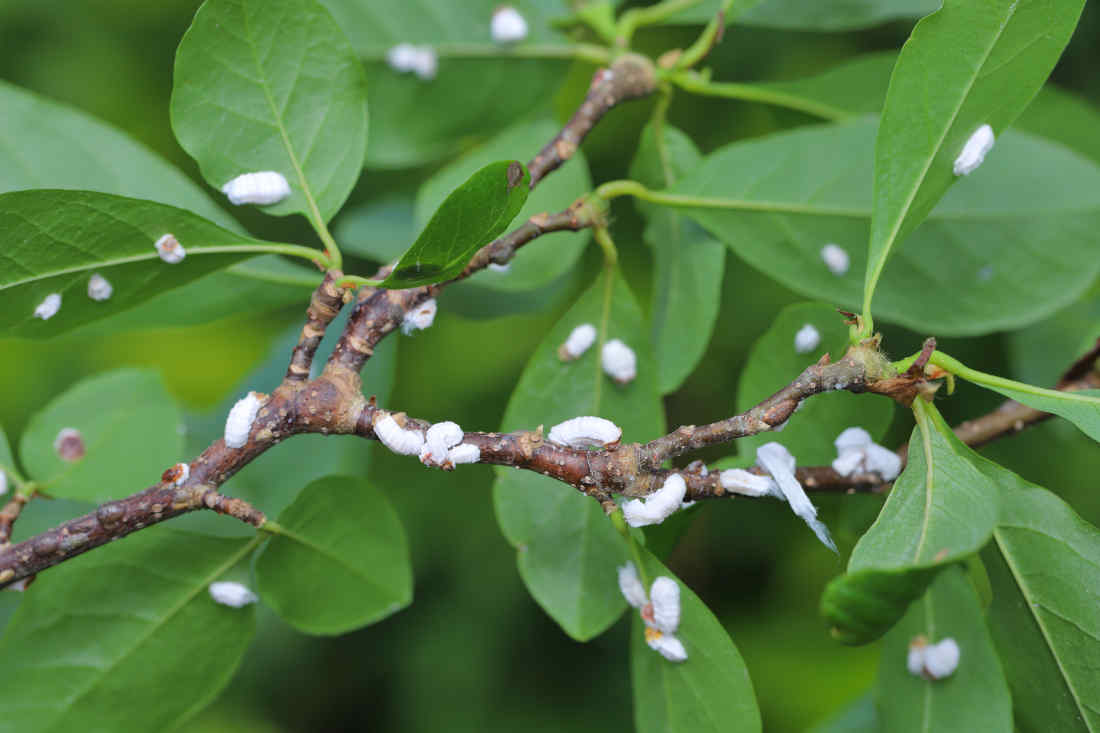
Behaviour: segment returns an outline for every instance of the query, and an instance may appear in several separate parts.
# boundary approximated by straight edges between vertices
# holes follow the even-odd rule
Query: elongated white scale
[[[241,583],[226,581],[210,583],[208,590],[211,597],[216,603],[235,608],[241,608],[259,600],[257,595]]]
[[[493,272],[504,274],[510,272],[511,268],[511,263],[501,264],[492,262],[488,264],[487,269]]]
[[[458,424],[450,421],[446,421],[433,424],[427,431],[424,444],[419,453],[420,461],[426,465],[443,465],[451,448],[461,443],[464,432]]]
[[[509,44],[524,40],[528,33],[528,26],[526,20],[513,6],[501,6],[492,15],[490,26],[491,37],[494,43],[501,44]]]
[[[186,255],[186,251],[173,234],[168,233],[163,235],[154,242],[154,246],[157,251],[160,258],[165,262],[169,264],[174,264],[178,263],[184,259]]]
[[[820,332],[811,324],[807,323],[796,333],[794,340],[794,346],[796,353],[806,353],[811,351],[819,345],[821,340]]]
[[[266,396],[251,390],[245,397],[237,401],[231,409],[227,417],[224,433],[224,442],[227,447],[236,449],[242,447],[247,443],[256,415],[266,400]]]
[[[654,625],[659,629],[667,633],[674,633],[679,626],[681,610],[680,601],[680,590],[678,584],[671,578],[662,576],[657,578],[651,586],[650,597],[653,607],[653,617]]]
[[[666,576],[656,578],[647,595],[633,562],[618,568],[618,582],[621,593],[632,607],[638,609],[645,626],[645,638],[647,645],[672,662],[684,662],[687,658],[687,652],[682,643],[675,635],[680,622],[681,612],[679,587],[675,580]]]
[[[438,58],[433,48],[429,46],[418,46],[407,43],[402,43],[390,48],[386,55],[387,64],[394,70],[401,73],[412,72],[425,81],[434,79],[438,70]]]
[[[952,675],[957,669],[961,657],[960,649],[956,641],[950,637],[945,638],[936,644],[929,644],[926,638],[922,635],[914,638],[910,643],[907,658],[907,668],[912,675],[934,680],[943,679]]]
[[[600,448],[619,442],[622,434],[621,428],[614,423],[603,418],[592,416],[581,416],[560,423],[552,427],[547,438],[550,442],[579,449]]]
[[[614,381],[620,384],[626,384],[634,380],[636,376],[636,356],[632,349],[619,339],[614,339],[604,344],[601,355],[601,361],[603,369]]]
[[[61,295],[57,293],[52,293],[47,295],[41,303],[34,309],[34,316],[43,320],[47,320],[53,317],[59,311],[62,301]]]
[[[8,482],[6,473],[2,470],[0,470],[0,495],[6,494],[8,490]]]
[[[720,484],[728,491],[750,497],[760,497],[772,495],[782,499],[782,494],[773,480],[765,476],[761,476],[743,469],[728,469],[720,472],[719,477]]]
[[[620,590],[629,605],[638,609],[642,608],[649,600],[634,563],[628,563],[618,568],[618,579]]]
[[[833,551],[838,552],[826,526],[817,517],[817,510],[807,496],[794,474],[796,464],[794,458],[786,448],[779,443],[771,442],[758,447],[756,454],[757,463],[771,475],[794,513],[805,521],[823,543]]]
[[[992,127],[988,124],[983,124],[969,137],[962,150],[954,162],[953,173],[957,176],[963,176],[968,175],[979,167],[987,154],[994,147],[995,137]]]
[[[262,171],[241,174],[223,185],[222,191],[233,205],[255,204],[260,205],[269,205],[277,203],[288,197],[291,192],[290,186],[287,180],[281,173],[274,171]]]
[[[104,301],[110,298],[113,293],[113,287],[107,279],[97,273],[91,276],[88,283],[87,290],[88,297],[96,301]]]
[[[834,243],[827,243],[822,249],[820,254],[822,260],[833,275],[842,276],[848,272],[850,265],[850,259],[846,250]]]
[[[470,464],[480,462],[480,448],[476,445],[469,443],[462,443],[448,450],[444,464],[452,466],[463,464]]]
[[[401,329],[405,335],[409,335],[418,330],[422,330],[431,326],[437,313],[437,303],[434,298],[430,298],[406,313],[403,318]]]
[[[375,434],[383,444],[393,452],[400,455],[418,455],[425,443],[425,438],[422,431],[402,428],[390,414],[375,421],[373,426]]]
[[[658,524],[680,509],[686,493],[686,484],[682,476],[678,474],[669,474],[661,488],[642,499],[633,499],[624,503],[621,508],[625,519],[630,526],[637,527]]]
[[[558,349],[558,357],[563,361],[572,361],[584,354],[596,341],[597,333],[596,327],[588,322],[577,326],[572,330],[566,340]]]

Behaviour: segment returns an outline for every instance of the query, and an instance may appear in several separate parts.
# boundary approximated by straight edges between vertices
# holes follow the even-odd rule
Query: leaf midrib
[[[388,595],[392,592],[386,587],[360,569],[349,564],[345,558],[324,547],[313,542],[289,527],[281,526],[276,534],[276,538],[281,536],[298,543],[333,561],[337,564],[346,569],[353,575],[361,579],[368,585],[379,590],[384,594]]]

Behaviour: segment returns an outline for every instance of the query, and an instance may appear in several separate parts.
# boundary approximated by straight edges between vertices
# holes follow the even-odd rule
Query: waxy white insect
[[[165,471],[162,475],[162,481],[169,483],[175,486],[180,486],[189,478],[190,474],[189,464],[180,462],[174,465]]]
[[[513,6],[500,6],[492,15],[490,26],[491,37],[494,43],[503,44],[515,43],[524,40],[528,34],[528,25],[523,16]]]
[[[847,273],[850,266],[850,259],[846,250],[834,243],[827,243],[822,249],[820,253],[821,258],[831,273],[837,276],[841,276]]]
[[[154,242],[154,246],[157,251],[160,258],[165,262],[170,264],[174,264],[178,263],[184,259],[186,255],[185,248],[181,245],[173,234],[169,233],[163,235]]]
[[[511,268],[511,263],[502,264],[491,262],[487,266],[488,270],[498,273],[503,274],[510,272]]]
[[[281,173],[274,171],[262,171],[241,174],[224,184],[221,189],[232,204],[237,205],[249,204],[268,205],[277,203],[288,197],[291,192],[290,186],[287,180]]]
[[[422,431],[402,428],[392,416],[388,414],[380,419],[376,418],[373,424],[374,431],[379,440],[394,453],[401,455],[418,455],[425,444],[425,437]]]
[[[671,474],[666,479],[661,488],[642,499],[633,499],[624,503],[621,508],[625,519],[630,526],[637,527],[659,524],[674,513],[680,510],[686,494],[686,484],[682,476],[678,474]]]
[[[618,583],[623,596],[632,607],[638,609],[646,627],[645,636],[647,645],[671,662],[684,662],[687,658],[687,652],[681,641],[675,636],[681,617],[680,587],[673,578],[662,576],[655,579],[647,595],[633,562],[618,568]]]
[[[550,442],[578,449],[601,448],[618,442],[622,437],[622,429],[614,423],[603,418],[592,416],[581,416],[560,423],[552,427],[547,437]]]
[[[817,517],[817,511],[795,476],[794,472],[796,465],[795,459],[785,447],[774,441],[758,447],[756,454],[756,463],[769,473],[794,513],[805,521],[823,543],[833,551],[838,552],[826,526]]]
[[[44,299],[34,310],[34,316],[43,320],[47,320],[55,315],[61,307],[62,299],[61,295],[57,293],[50,293]]]
[[[636,376],[636,357],[634,351],[619,339],[613,339],[604,344],[601,355],[602,368],[614,381],[620,384],[626,384],[634,380]]]
[[[110,298],[113,293],[113,287],[108,280],[96,272],[90,277],[87,288],[88,297],[96,301],[104,301]]]
[[[257,595],[241,583],[229,581],[218,581],[210,584],[208,590],[212,599],[217,603],[235,608],[241,608],[259,600]]]
[[[24,592],[29,587],[30,583],[34,580],[35,576],[30,576],[8,584],[3,590],[19,592]]]
[[[575,327],[570,333],[566,340],[558,349],[558,357],[563,361],[572,361],[584,354],[596,341],[597,333],[595,326],[589,323],[584,323]]]
[[[957,176],[963,176],[968,175],[979,167],[987,154],[994,147],[995,137],[992,127],[988,124],[983,124],[969,137],[962,150],[954,162],[953,173]]]
[[[877,473],[886,481],[891,481],[897,477],[901,470],[901,459],[895,452],[874,443],[865,429],[853,427],[843,431],[834,442],[839,456],[832,462],[833,469],[842,476],[850,476],[856,473]]]
[[[426,465],[433,465],[442,466],[446,460],[450,449],[462,442],[464,432],[458,424],[450,421],[434,423],[427,431],[424,444],[419,453],[419,459]]]
[[[267,396],[251,390],[245,397],[237,401],[231,409],[227,417],[224,433],[224,441],[226,446],[234,449],[243,447],[247,442],[254,421],[258,412],[266,400]]]
[[[63,460],[70,462],[74,462],[84,457],[86,453],[86,446],[80,431],[71,427],[66,427],[61,429],[55,438],[53,445],[56,454]]]
[[[477,445],[469,443],[461,443],[448,451],[444,464],[445,467],[449,465],[453,467],[457,465],[477,463],[480,459],[480,449]]]
[[[406,313],[404,316],[401,328],[404,335],[411,335],[414,331],[426,329],[432,325],[437,312],[437,303],[434,298],[430,298]]]
[[[776,483],[770,477],[758,475],[743,469],[727,469],[720,472],[719,479],[721,486],[728,491],[742,495],[752,497],[774,496],[778,498],[783,498]]]
[[[811,351],[819,345],[821,340],[820,332],[811,324],[807,323],[801,327],[794,337],[794,346],[796,353],[806,353]]]
[[[5,495],[8,491],[8,481],[6,473],[2,470],[0,470],[0,495]]]
[[[407,43],[402,43],[390,48],[387,52],[386,57],[388,65],[394,70],[401,73],[412,72],[422,79],[427,80],[435,79],[438,69],[438,59],[434,49],[429,46],[417,46]]]
[[[936,644],[929,644],[927,639],[922,635],[916,637],[910,642],[907,658],[907,668],[911,674],[933,680],[943,679],[953,674],[957,668],[960,660],[960,650],[956,641],[950,637],[945,638]]]

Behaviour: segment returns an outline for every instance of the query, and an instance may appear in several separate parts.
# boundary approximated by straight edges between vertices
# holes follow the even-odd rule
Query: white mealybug
[[[208,590],[212,599],[217,603],[235,608],[241,608],[259,600],[257,595],[241,583],[229,581],[218,581],[210,584]]]
[[[797,353],[806,353],[811,351],[819,345],[821,340],[820,332],[811,324],[807,323],[796,333],[794,340],[794,348]]]
[[[221,189],[232,204],[237,205],[247,204],[268,205],[277,203],[288,197],[291,192],[290,186],[287,180],[281,173],[274,171],[262,171],[241,174],[224,184]]]
[[[577,326],[572,330],[566,340],[558,349],[558,357],[563,361],[571,361],[580,357],[595,343],[597,336],[597,331],[594,325],[585,323]]]
[[[401,327],[402,332],[406,335],[411,335],[414,331],[426,329],[432,325],[437,312],[437,304],[435,298],[431,298],[405,313]]]
[[[527,23],[523,16],[512,6],[501,6],[494,11],[491,20],[490,28],[492,41],[499,44],[506,44],[518,42],[524,40],[528,33]]]
[[[503,274],[510,272],[511,268],[511,263],[501,264],[492,262],[486,267],[491,271]]]
[[[231,409],[227,417],[224,433],[224,441],[226,446],[234,449],[243,447],[247,442],[254,421],[258,412],[266,399],[266,395],[251,391],[245,397],[237,401]]]
[[[968,175],[979,167],[987,154],[994,146],[995,138],[992,127],[988,124],[983,124],[969,137],[962,150],[954,162],[953,171],[955,176],[963,176]]]
[[[614,339],[604,344],[601,355],[601,361],[603,369],[614,381],[620,384],[626,384],[634,380],[636,376],[636,357],[634,351],[619,339]]]
[[[614,423],[603,418],[592,416],[581,416],[560,423],[552,427],[548,436],[549,441],[557,444],[579,449],[600,448],[616,443],[621,439],[622,429]]]
[[[833,469],[842,476],[850,476],[858,472],[877,473],[886,481],[891,481],[899,475],[902,466],[900,458],[895,452],[874,443],[867,431],[856,426],[843,431],[834,442],[839,456],[832,462]]]
[[[8,482],[6,473],[2,470],[0,470],[0,495],[6,494],[8,490]]]
[[[110,298],[113,293],[113,287],[108,280],[96,272],[90,277],[87,288],[88,297],[96,301],[104,301]]]
[[[769,473],[794,513],[805,521],[823,543],[833,551],[838,552],[826,526],[817,517],[817,511],[795,476],[794,471],[796,466],[795,459],[785,447],[778,443],[772,442],[760,446],[756,453],[757,464]]]
[[[397,422],[392,415],[387,414],[383,418],[375,420],[373,426],[375,434],[382,443],[393,452],[400,455],[418,455],[425,444],[425,438],[422,431],[402,428]]]
[[[83,458],[86,453],[86,446],[80,431],[71,427],[62,428],[55,438],[53,445],[54,450],[58,457],[68,462],[74,462]]]
[[[642,499],[633,499],[624,503],[621,508],[625,519],[630,526],[637,527],[659,524],[680,509],[686,494],[686,484],[682,476],[678,474],[671,474],[666,479],[661,488]]]
[[[462,464],[470,464],[480,462],[480,449],[477,445],[469,443],[462,443],[448,450],[444,464],[452,466]]]
[[[180,462],[166,470],[162,475],[162,481],[169,483],[175,486],[179,486],[186,482],[190,475],[190,471],[189,464]]]
[[[647,645],[671,662],[684,662],[687,658],[687,652],[681,641],[675,636],[681,617],[680,588],[673,578],[661,576],[654,581],[647,595],[633,563],[618,568],[618,583],[623,596],[632,607],[638,609],[646,627],[645,636]]]
[[[44,299],[34,310],[34,316],[43,320],[47,320],[53,317],[59,311],[62,301],[61,295],[57,293],[50,293]]]
[[[419,453],[420,461],[426,465],[443,465],[450,449],[462,442],[464,432],[458,424],[450,421],[446,421],[433,424],[427,431],[424,444]]]
[[[827,243],[822,249],[820,253],[821,258],[831,273],[837,276],[841,276],[847,273],[850,265],[850,259],[848,254],[845,249],[834,243]]]
[[[168,233],[163,235],[154,242],[154,246],[157,251],[160,258],[165,262],[170,264],[174,264],[178,263],[184,259],[186,255],[186,251],[173,234]]]
[[[728,491],[742,495],[752,497],[775,496],[782,499],[782,495],[774,481],[766,476],[761,476],[743,469],[727,469],[720,472],[719,481],[722,487]]]
[[[434,49],[429,46],[417,46],[407,43],[401,43],[389,49],[386,55],[386,59],[389,66],[396,71],[401,73],[412,72],[422,79],[431,80],[436,76],[438,68],[438,60]]]
[[[943,679],[953,674],[956,670],[960,660],[960,650],[956,641],[950,637],[945,638],[936,644],[929,644],[925,636],[917,636],[910,643],[907,658],[907,668],[911,674],[933,680]]]

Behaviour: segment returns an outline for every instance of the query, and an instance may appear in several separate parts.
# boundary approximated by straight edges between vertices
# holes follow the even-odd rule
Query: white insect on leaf
[[[497,8],[492,15],[490,26],[491,37],[494,43],[501,44],[515,43],[524,40],[528,34],[528,26],[526,20],[514,7],[505,5]]]
[[[87,288],[88,297],[96,301],[104,301],[110,298],[113,293],[113,287],[109,281],[100,274],[96,273],[90,277]]]
[[[624,503],[621,508],[625,519],[630,526],[637,527],[659,524],[674,513],[680,510],[686,494],[686,484],[682,476],[678,474],[670,474],[666,479],[661,488],[642,499],[633,499]]]
[[[834,552],[838,551],[824,523],[817,519],[817,511],[795,476],[794,472],[796,465],[795,459],[785,447],[774,441],[758,447],[756,454],[757,463],[770,474],[795,514],[804,520],[826,546]]]
[[[638,609],[645,625],[645,639],[648,646],[670,661],[679,663],[687,660],[687,652],[681,641],[675,636],[681,617],[680,588],[673,578],[661,576],[654,581],[647,596],[634,563],[629,563],[618,568],[618,579],[620,590],[631,607]]]
[[[245,397],[237,401],[231,409],[227,417],[224,433],[224,441],[226,446],[234,449],[243,447],[247,442],[255,419],[258,412],[268,397],[258,392],[250,391]]]
[[[584,323],[575,327],[570,333],[566,340],[558,349],[558,357],[562,362],[575,360],[585,353],[595,342],[597,337],[597,331],[594,325],[589,323]]]
[[[907,657],[907,669],[912,675],[923,677],[930,680],[939,680],[951,676],[957,669],[960,659],[960,649],[956,641],[950,637],[945,638],[935,644],[930,644],[925,636],[921,635],[913,638],[909,645]]]
[[[511,264],[509,263],[501,264],[492,262],[488,264],[487,269],[493,272],[503,274],[510,272],[511,268]]]
[[[47,320],[53,317],[60,309],[62,302],[62,296],[57,293],[50,293],[44,299],[34,310],[34,316],[43,320]]]
[[[954,162],[953,169],[954,175],[959,176],[968,175],[979,167],[994,145],[995,137],[992,127],[988,124],[983,124],[969,137],[962,150]]]
[[[420,461],[426,465],[442,466],[447,458],[449,450],[462,442],[464,432],[458,424],[450,421],[444,421],[433,424],[427,431],[424,444],[419,453]]]
[[[418,330],[426,329],[432,325],[437,312],[437,303],[434,298],[430,298],[407,312],[403,318],[401,329],[405,335],[409,335]]]
[[[821,341],[821,336],[819,331],[812,324],[806,323],[796,334],[794,340],[794,346],[796,353],[800,354],[809,352],[817,348]]]
[[[842,476],[850,476],[857,473],[877,473],[886,481],[893,481],[899,474],[902,467],[901,459],[895,452],[874,443],[865,429],[853,427],[843,431],[834,442],[839,456],[832,462],[833,469]]]
[[[633,608],[640,609],[648,602],[648,597],[634,564],[629,563],[618,568],[618,581],[621,592],[627,601]]]
[[[846,250],[834,243],[827,243],[821,250],[820,255],[822,260],[833,275],[842,276],[848,272],[850,265],[850,259]]]
[[[609,420],[600,417],[590,416],[582,416],[567,420],[552,427],[547,437],[550,442],[578,449],[600,448],[617,443],[621,439],[622,433],[621,428]]]
[[[86,446],[80,431],[71,427],[65,427],[60,430],[54,440],[53,447],[58,457],[67,462],[74,462],[83,458],[86,453]]]
[[[269,205],[277,203],[287,198],[291,192],[290,186],[286,178],[280,173],[276,171],[261,171],[241,174],[226,183],[222,187],[222,191],[233,205],[255,204],[260,205]]]
[[[210,584],[208,590],[211,597],[216,603],[236,608],[240,608],[258,601],[258,596],[243,584],[230,581],[218,581]]]
[[[376,417],[373,423],[373,429],[380,442],[393,452],[400,455],[418,455],[425,444],[425,438],[424,433],[418,430],[402,428],[391,414],[387,414],[380,418]]]
[[[186,255],[185,249],[173,234],[169,233],[163,235],[154,242],[154,246],[160,258],[165,262],[170,264],[174,264],[178,263],[184,259]]]
[[[619,384],[626,384],[634,380],[637,374],[635,353],[632,349],[619,339],[613,339],[604,344],[601,355],[601,361],[604,372]]]
[[[7,476],[5,471],[0,470],[0,495],[5,495],[8,491],[8,481]]]
[[[386,55],[387,64],[394,70],[401,73],[413,72],[420,78],[426,80],[434,79],[438,70],[438,58],[433,48],[429,46],[418,46],[407,43],[402,43],[390,48]]]

